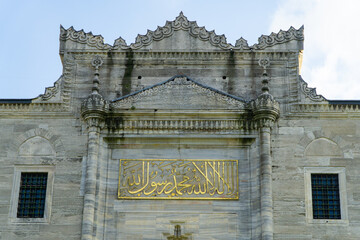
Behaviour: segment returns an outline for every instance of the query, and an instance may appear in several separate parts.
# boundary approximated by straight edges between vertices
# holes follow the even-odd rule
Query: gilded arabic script
[[[120,159],[118,195],[118,199],[238,199],[238,167],[237,160],[175,160],[169,159]]]

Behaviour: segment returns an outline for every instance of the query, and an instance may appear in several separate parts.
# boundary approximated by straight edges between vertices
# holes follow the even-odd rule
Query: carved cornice
[[[177,76],[173,78],[161,83],[139,91],[124,97],[117,100],[114,100],[112,104],[111,104],[113,108],[131,108],[134,102],[135,102],[146,96],[151,96],[159,93],[168,89],[174,89],[186,86],[187,88],[195,90],[199,94],[206,95],[207,97],[216,98],[217,101],[221,101],[227,104],[235,107],[239,109],[244,109],[246,104],[245,100],[239,98],[234,96],[229,95],[214,89],[203,85],[185,76]]]
[[[326,100],[322,95],[318,95],[316,91],[316,88],[309,88],[307,83],[300,77],[300,87],[302,91],[306,96],[307,97],[311,100],[317,102],[326,102]]]
[[[175,119],[169,120],[155,120],[151,119],[137,120],[125,120],[117,118],[108,118],[106,122],[108,129],[115,133],[123,132],[134,133],[165,133],[188,132],[202,132],[206,133],[223,132],[233,132],[243,130],[250,130],[255,128],[254,122],[248,121],[245,119],[211,120],[195,119],[197,120],[179,120]]]
[[[286,31],[281,30],[277,33],[274,33],[274,32],[269,35],[263,35],[258,39],[258,43],[250,47],[251,48],[257,50],[265,49],[265,48],[284,43],[288,42],[292,40],[303,41],[304,39],[304,26],[302,26],[297,30],[293,27],[292,26]]]
[[[64,105],[61,103],[41,102],[39,103],[32,103],[28,104],[18,103],[0,103],[0,113],[6,112],[7,114],[10,110],[12,113],[17,112],[18,112],[24,115],[25,114],[24,112],[31,114],[31,112],[39,112],[43,113],[48,112],[64,112],[65,110]]]
[[[190,35],[203,41],[209,41],[211,45],[218,47],[222,49],[228,49],[232,48],[232,45],[227,43],[225,35],[218,35],[213,31],[209,31],[204,28],[206,27],[199,27],[195,21],[190,21],[184,16],[181,11],[179,15],[174,21],[167,21],[164,27],[159,27],[154,31],[148,30],[147,35],[138,35],[135,42],[129,46],[133,49],[138,49],[142,47],[150,44],[154,41],[158,41],[168,37],[172,36],[175,31],[181,30],[188,31]]]
[[[352,104],[296,104],[291,106],[291,112],[294,113],[353,113],[360,114],[360,105]]]

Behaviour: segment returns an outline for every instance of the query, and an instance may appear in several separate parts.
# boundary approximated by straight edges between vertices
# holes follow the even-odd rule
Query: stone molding
[[[348,212],[348,206],[346,184],[346,167],[338,167],[318,166],[316,167],[304,167],[305,197],[306,223],[314,225],[321,224],[333,224],[340,225],[338,224],[349,225]],[[313,219],[313,206],[311,176],[312,173],[321,174],[338,174],[338,178],[340,201],[340,205],[341,219]]]
[[[308,87],[308,85],[300,76],[300,87],[302,91],[306,96],[307,97],[311,100],[317,102],[326,102],[326,100],[322,95],[318,95],[316,91],[316,88],[312,88]]]
[[[204,27],[199,27],[195,21],[189,21],[185,15],[181,12],[173,21],[166,21],[166,24],[162,27],[158,27],[155,31],[148,30],[146,34],[137,36],[134,43],[127,45],[125,40],[121,37],[115,40],[113,46],[104,43],[104,38],[100,35],[95,35],[90,32],[87,33],[83,30],[77,31],[72,27],[66,29],[62,26],[60,26],[60,41],[64,42],[68,40],[79,43],[88,45],[97,49],[106,51],[113,50],[138,50],[145,46],[149,45],[154,41],[159,41],[165,38],[172,36],[175,31],[183,30],[188,32],[190,35],[203,41],[207,41],[214,46],[224,50],[261,50],[278,44],[282,44],[293,40],[300,41],[304,41],[304,28],[303,26],[298,29],[291,27],[286,31],[281,30],[277,33],[272,33],[269,35],[263,35],[259,37],[258,43],[251,46],[248,45],[247,40],[241,37],[236,42],[235,46],[227,43],[225,35],[217,35],[214,30],[209,31]],[[60,49],[60,52],[64,53],[64,49]]]
[[[302,158],[306,157],[305,155],[305,151],[308,145],[315,140],[320,139],[326,139],[335,143],[336,143],[344,155],[345,158],[353,158],[353,147],[351,142],[350,142],[338,135],[332,134],[321,129],[313,130],[309,129],[308,131],[306,128],[303,136],[296,145],[294,149],[295,158],[296,157]]]
[[[36,164],[27,164],[23,165],[14,165],[14,174],[12,190],[10,205],[9,218],[9,222],[13,224],[22,224],[23,227],[25,223],[26,224],[48,224],[51,222],[52,204],[55,166],[54,165]],[[20,190],[21,174],[24,172],[45,172],[48,174],[47,181],[45,201],[44,212],[44,216],[41,218],[18,218],[17,213],[19,201],[19,194]]]
[[[83,117],[83,118],[86,123],[88,129],[92,130],[93,131],[98,131],[105,127],[105,121],[103,115],[99,114],[89,114]]]
[[[76,65],[74,56],[70,55],[66,55],[64,59],[63,81],[63,87],[61,93],[63,102],[67,108],[70,106],[71,97],[71,93],[73,86],[73,82],[75,78],[75,71]]]
[[[194,60],[199,64],[198,60],[206,60],[209,62],[215,61],[217,65],[222,63],[218,61],[224,60],[224,62],[228,61],[229,55],[229,51],[201,51],[191,52],[183,50],[177,51],[170,50],[168,51],[133,51],[133,61],[145,61],[157,59],[168,59],[175,58],[178,60]],[[253,64],[261,58],[268,57],[272,62],[276,61],[283,62],[294,60],[294,64],[296,64],[297,58],[297,53],[293,51],[283,52],[279,52],[275,50],[270,52],[265,51],[251,52],[246,52],[234,51],[234,59],[243,61],[239,65],[249,65]],[[90,61],[95,55],[99,55],[103,57],[106,64],[108,58],[107,57],[106,52],[102,53],[96,51],[80,52],[72,51],[68,51],[72,54],[67,54],[73,56],[77,60],[81,60]],[[128,55],[127,51],[119,52],[114,51],[110,53],[114,56],[112,56],[112,60],[119,61],[112,64],[124,64]],[[287,67],[291,68],[295,67],[298,65],[292,65]]]
[[[134,132],[138,133],[139,131],[144,133],[148,132],[169,133],[179,131],[185,131],[189,132],[196,131],[213,133],[216,132],[235,132],[239,130],[248,130],[255,129],[254,123],[250,121],[243,119],[213,120],[160,120],[162,119],[156,120],[147,119],[141,120],[120,120],[116,118],[108,118],[106,121],[108,129],[112,131],[119,131]]]
[[[41,102],[39,103],[32,103],[28,104],[18,103],[0,103],[0,114],[4,113],[8,113],[10,111],[14,113],[14,112],[18,112],[22,114],[23,115],[25,115],[25,111],[28,112],[39,112],[43,113],[50,112],[64,112],[64,105],[61,103]]]
[[[291,106],[291,113],[342,113],[352,113],[359,114],[360,112],[360,105],[346,104],[296,104]]]

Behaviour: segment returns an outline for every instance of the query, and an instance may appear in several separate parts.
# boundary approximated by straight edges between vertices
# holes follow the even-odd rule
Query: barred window
[[[22,172],[21,175],[19,194],[17,214],[17,218],[43,218],[44,214],[46,195],[46,189],[47,185],[48,173],[40,172]]]
[[[340,203],[339,184],[338,174],[311,174],[312,201],[313,209],[313,219],[341,219]]]

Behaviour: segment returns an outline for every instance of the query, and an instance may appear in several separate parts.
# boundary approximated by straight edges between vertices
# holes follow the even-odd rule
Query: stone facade
[[[316,93],[299,75],[303,45],[303,27],[259,37],[259,43],[250,47],[242,37],[233,45],[226,42],[226,38],[197,25],[181,13],[175,20],[137,37],[135,42],[129,45],[120,37],[113,45],[105,44],[101,36],[60,27],[60,54],[63,65],[63,74],[45,93],[34,99],[0,99],[0,180],[0,239],[221,239],[358,239],[360,235],[360,101],[331,101]],[[20,178],[23,172],[48,172],[44,218],[17,218]],[[341,219],[314,219],[313,213],[311,175],[314,173],[339,175],[339,182]]]

